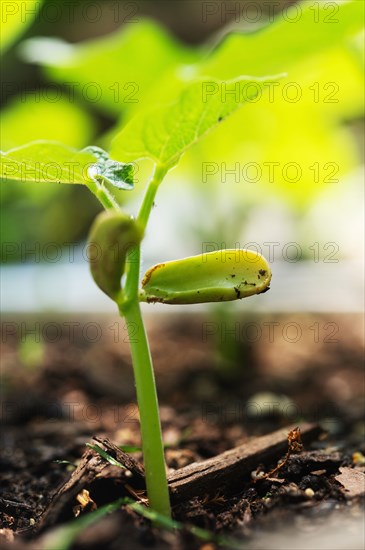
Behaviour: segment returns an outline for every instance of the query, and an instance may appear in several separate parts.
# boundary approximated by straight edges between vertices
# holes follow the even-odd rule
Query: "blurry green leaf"
[[[11,1],[3,1],[1,7],[1,19],[0,23],[1,27],[0,36],[0,50],[3,51],[10,47],[13,42],[27,29],[34,19],[41,5],[43,0],[13,0]]]
[[[108,154],[97,147],[89,147],[81,151],[76,150],[59,143],[41,140],[34,142],[1,154],[0,171],[0,177],[5,180],[29,182],[52,182],[70,184],[86,184],[93,180],[110,183],[117,186],[129,189],[133,187],[132,173],[132,167],[110,160]]]
[[[268,290],[271,277],[271,271],[266,259],[256,252],[242,249],[225,249],[155,265],[146,272],[142,282],[141,300],[149,302],[159,302],[167,304],[193,304],[236,300],[256,294],[259,294]]]
[[[19,180],[25,182],[52,182],[72,184],[80,183],[81,184],[85,183],[91,179],[88,174],[88,170],[95,162],[95,158],[90,152],[80,152],[76,150],[59,143],[40,140],[11,150],[1,155],[0,173],[0,177],[5,180]]]
[[[44,536],[43,543],[39,550],[68,550],[73,546],[75,541],[80,534],[89,527],[108,514],[120,508],[124,504],[128,503],[129,499],[122,498],[114,502],[104,505],[93,511],[75,518],[71,521],[52,530]]]
[[[68,83],[74,91],[86,101],[111,114],[118,114],[123,111],[138,108],[140,103],[147,99],[150,87],[159,85],[162,75],[173,72],[180,65],[194,62],[198,55],[192,48],[182,45],[174,39],[157,23],[145,20],[135,24],[127,25],[112,35],[74,45],[66,44],[47,38],[40,38],[27,41],[22,50],[27,60],[44,64],[48,77],[62,83]]]
[[[89,237],[90,259],[90,268],[94,280],[101,290],[114,300],[116,300],[121,289],[121,279],[124,272],[127,258],[127,254],[130,248],[139,244],[142,238],[142,232],[134,219],[127,215],[121,212],[108,211],[99,214],[95,220],[91,229]]]
[[[311,57],[292,67],[289,78],[283,80],[264,94],[248,109],[239,110],[225,123],[225,127],[219,127],[198,145],[198,150],[187,157],[184,169],[196,170],[195,157],[204,158],[207,169],[202,182],[212,188],[213,182],[218,185],[224,181],[234,196],[234,204],[247,205],[249,198],[256,194],[256,200],[261,202],[264,195],[279,198],[297,210],[306,209],[320,193],[337,184],[358,162],[356,143],[347,126],[341,125],[342,121],[363,115],[363,75],[359,70],[356,59],[347,48],[338,46]],[[176,172],[175,178],[182,178],[181,173]]]
[[[335,2],[312,2],[304,1],[293,6],[285,12],[285,17],[280,13],[274,22],[254,33],[233,33],[227,36],[224,40],[199,67],[199,73],[212,75],[218,78],[229,79],[243,72],[250,74],[272,74],[276,72],[287,71],[290,66],[324,49],[329,48],[360,31],[364,26],[364,9],[365,3],[360,0],[353,0],[345,3]]]
[[[82,532],[105,516],[125,505],[139,515],[151,521],[160,527],[169,530],[184,530],[196,537],[198,540],[215,542],[219,546],[239,550],[244,550],[244,542],[231,538],[225,535],[217,535],[203,528],[188,524],[184,524],[161,514],[146,506],[127,497],[124,497],[114,502],[101,506],[97,510],[84,514],[61,526],[56,528],[44,536],[41,550],[68,550],[74,545],[77,538]]]
[[[300,84],[303,94],[300,102],[305,108],[307,104],[317,110],[317,116],[327,120],[342,122],[351,118],[361,117],[364,113],[364,74],[363,67],[359,64],[356,52],[344,44],[321,52],[317,55],[305,60],[293,69],[292,76],[289,80],[294,80]]]
[[[133,445],[119,445],[119,448],[123,451],[127,453],[142,452],[142,447]]]
[[[181,93],[178,99],[173,103],[136,116],[114,140],[112,146],[112,155],[125,161],[130,161],[142,158],[150,158],[169,169],[178,163],[179,159],[184,152],[207,132],[240,107],[243,103],[252,101],[262,90],[265,82],[274,80],[279,77],[256,78],[252,77],[242,77],[229,81],[219,81],[211,79],[195,81],[189,84]]]
[[[22,364],[21,365],[31,369],[34,368],[39,368],[43,362],[45,355],[45,346],[43,341],[38,341],[31,338],[26,338],[19,343],[18,353]]]
[[[46,91],[39,90],[33,94],[14,98],[1,112],[1,146],[4,151],[36,140],[47,140],[58,141],[72,147],[78,148],[83,147],[90,142],[94,134],[94,125],[90,116],[76,104],[68,101],[65,97],[60,97],[56,102],[50,102],[47,98]]]

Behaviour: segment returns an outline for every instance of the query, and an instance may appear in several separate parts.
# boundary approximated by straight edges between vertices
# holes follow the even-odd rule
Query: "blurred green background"
[[[264,220],[270,230],[267,212],[282,211],[291,222],[289,240],[302,239],[314,219],[307,216],[317,202],[327,203],[333,217],[325,222],[336,225],[346,193],[357,196],[362,182],[358,178],[347,180],[361,163],[364,104],[363,99],[363,3],[356,0],[343,9],[339,2],[330,2],[320,8],[318,2],[257,2],[147,1],[143,2],[37,1],[4,2],[2,8],[2,71],[1,150],[7,150],[37,139],[56,140],[79,149],[91,144],[109,149],[112,138],[137,111],[172,100],[188,80],[197,76],[227,78],[243,75],[264,76],[283,72],[288,75],[255,102],[242,108],[187,153],[178,167],[168,177],[168,209],[174,210],[181,194],[189,193],[189,205],[177,238],[184,239],[188,234],[198,253],[201,241],[216,241],[229,247],[246,234],[253,215]],[[83,187],[2,182],[1,187],[1,221],[2,261],[6,263],[22,260],[20,248],[9,253],[4,243],[26,243],[30,250],[34,244],[79,242],[85,240],[91,221],[100,208],[94,198]],[[141,162],[136,188],[133,192],[119,193],[119,200],[136,204],[152,166],[146,162]],[[322,221],[319,217],[314,233],[317,240]]]

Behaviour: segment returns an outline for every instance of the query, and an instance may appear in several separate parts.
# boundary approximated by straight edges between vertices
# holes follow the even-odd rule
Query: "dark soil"
[[[242,319],[224,320],[224,333],[220,320],[186,315],[158,317],[155,325],[149,325],[159,393],[167,463],[171,474],[190,464],[208,459],[235,447],[252,445],[259,436],[309,422],[320,426],[305,443],[302,451],[291,454],[283,467],[265,479],[256,479],[258,470],[268,475],[286,455],[286,443],[272,454],[262,453],[263,460],[242,473],[229,488],[221,481],[207,491],[187,499],[174,498],[173,517],[183,524],[183,529],[172,531],[157,528],[126,504],[85,528],[69,548],[80,550],[132,548],[199,548],[210,550],[225,542],[215,537],[223,536],[248,544],[247,548],[326,548],[317,538],[317,543],[305,542],[305,537],[317,529],[336,535],[339,514],[342,526],[348,526],[349,548],[358,548],[358,528],[364,500],[365,455],[363,407],[364,389],[362,328],[360,316],[277,316],[253,320],[263,333],[255,339]],[[108,463],[85,445],[95,436],[108,439],[115,444],[140,446],[138,416],[126,332],[121,323],[116,333],[116,319],[98,318],[99,340],[94,343],[90,318],[66,319],[53,316],[52,325],[45,328],[49,319],[3,319],[2,345],[3,423],[0,463],[2,481],[0,499],[1,524],[0,539],[8,549],[49,550],[52,546],[47,538],[59,527],[123,496],[142,502],[145,496],[143,475],[138,467],[129,473]],[[83,464],[86,468],[74,493],[65,490]],[[193,533],[191,526],[201,527],[211,532],[211,541],[204,541]],[[300,325],[302,335],[296,342],[287,323]],[[143,463],[139,450],[129,453],[137,463]],[[280,542],[267,543],[278,533],[285,538]],[[24,336],[29,327],[36,328],[36,335]],[[75,322],[73,336],[65,329]],[[234,327],[239,328],[231,334],[225,329]],[[277,331],[273,338],[268,323]],[[47,341],[36,342],[40,333]]]

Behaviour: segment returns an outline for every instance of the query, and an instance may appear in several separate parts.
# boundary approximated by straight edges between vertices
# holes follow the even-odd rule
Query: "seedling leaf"
[[[112,503],[107,504],[90,513],[81,516],[65,525],[59,527],[44,537],[44,543],[42,546],[42,550],[69,550],[78,536],[89,526],[93,524],[106,515],[120,508],[124,504],[126,504],[126,498],[122,498]]]
[[[114,300],[116,300],[121,289],[121,278],[124,273],[128,250],[132,247],[138,245],[142,238],[142,232],[134,219],[124,213],[111,211],[106,211],[98,215],[91,228],[89,239],[89,248],[90,268],[94,280],[101,290]]]
[[[123,506],[127,506],[136,513],[148,520],[153,522],[160,527],[170,531],[179,530],[187,531],[198,539],[205,541],[212,541],[224,547],[239,550],[244,550],[244,544],[240,541],[224,535],[217,535],[205,529],[193,525],[185,524],[162,515],[127,497],[123,497],[114,502],[105,505],[93,511],[81,516],[66,524],[57,528],[49,534],[44,537],[44,543],[41,550],[69,550],[74,544],[78,536],[89,527],[107,515]]]
[[[207,132],[239,108],[243,103],[253,101],[262,90],[266,82],[276,80],[281,76],[260,78],[243,76],[232,80],[222,81],[211,79],[203,79],[194,81],[185,87],[175,102],[138,115],[130,121],[127,125],[117,136],[112,145],[112,156],[127,162],[146,157],[169,169],[175,166],[184,152]]]
[[[257,71],[263,74],[268,74],[290,69],[292,65],[300,63],[304,59],[333,47],[362,30],[364,23],[364,2],[357,0],[342,2],[298,2],[286,9],[269,25],[255,32],[231,32],[221,43],[206,59],[199,64],[199,73],[210,74],[223,79],[233,78],[244,67],[247,72]]]
[[[167,304],[193,304],[209,302],[228,301],[239,299],[268,291],[271,278],[270,268],[265,258],[256,252],[243,249],[225,249],[155,265],[147,271],[142,282],[143,289],[140,296],[141,301],[154,302],[159,302]]]
[[[87,184],[94,180],[100,183],[109,183],[120,188],[129,189],[133,188],[133,165],[127,165],[111,160],[106,152],[97,147],[88,147],[81,152],[57,142],[38,140],[0,154],[0,179],[5,180],[31,182],[51,182],[69,184]]]
[[[111,464],[120,468],[125,469],[126,469],[124,465],[115,459],[99,446],[95,444],[95,445],[90,444],[86,442],[86,446],[90,448],[96,452],[103,458]]]
[[[46,75],[52,82],[56,81],[62,85],[76,83],[75,92],[85,101],[85,91],[94,81],[102,92],[92,106],[114,116],[127,111],[140,109],[141,104],[151,101],[151,93],[155,96],[161,95],[161,81],[167,81],[170,86],[179,66],[190,65],[200,58],[199,50],[181,43],[174,38],[158,23],[138,17],[138,23],[123,25],[121,29],[111,34],[75,44],[70,44],[51,37],[30,38],[22,48],[22,55],[29,61],[43,65]]]
[[[119,445],[119,448],[126,453],[142,452],[142,447],[133,445]]]
[[[90,153],[99,160],[97,163],[89,169],[89,176],[91,176],[99,182],[107,182],[120,189],[133,189],[133,164],[124,164],[110,159],[108,154],[101,148],[94,146],[89,146],[82,151]]]

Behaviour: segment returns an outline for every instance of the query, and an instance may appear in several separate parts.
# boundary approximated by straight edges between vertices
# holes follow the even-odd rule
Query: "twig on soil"
[[[281,456],[287,448],[288,433],[298,429],[295,426],[279,430],[264,436],[255,438],[245,444],[204,461],[190,464],[178,470],[168,477],[169,486],[173,502],[180,502],[197,496],[215,494],[218,488],[224,492],[230,492],[239,491],[241,486],[240,481],[244,483],[245,476],[249,476],[252,470],[256,469],[258,464],[271,461]],[[308,423],[301,426],[301,437],[306,442],[316,439],[321,432],[321,428],[317,425]]]
[[[260,481],[265,479],[270,478],[286,465],[290,457],[293,453],[297,453],[303,451],[303,446],[301,438],[301,431],[299,426],[288,432],[288,449],[286,454],[284,460],[279,463],[276,467],[269,472],[263,475],[259,476],[254,479],[254,482]]]
[[[215,496],[219,487],[222,495],[238,493],[245,483],[250,481],[250,473],[261,463],[269,463],[282,456],[287,448],[288,427],[261,437],[254,438],[245,444],[209,459],[188,465],[174,472],[168,479],[171,498],[173,503],[183,502],[195,497]],[[71,519],[76,497],[84,489],[88,489],[96,483],[100,486],[105,481],[112,481],[119,490],[122,484],[125,490],[132,494],[128,488],[132,488],[136,496],[140,497],[139,490],[145,489],[144,470],[138,462],[104,437],[97,437],[93,439],[104,446],[106,452],[126,469],[113,466],[94,450],[88,449],[84,454],[80,463],[69,479],[58,491],[42,516],[37,530],[41,531],[66,519]],[[300,427],[303,440],[308,442],[317,438],[321,431],[318,425],[311,424],[305,424]],[[290,427],[288,431],[295,431],[296,427]],[[293,436],[293,446],[297,437]],[[131,477],[128,471],[132,473]]]
[[[119,463],[136,476],[139,480],[144,481],[145,477],[144,473],[144,469],[136,460],[113,443],[109,439],[105,437],[94,436],[93,438],[96,442],[100,443],[105,447],[105,451],[113,457]]]

